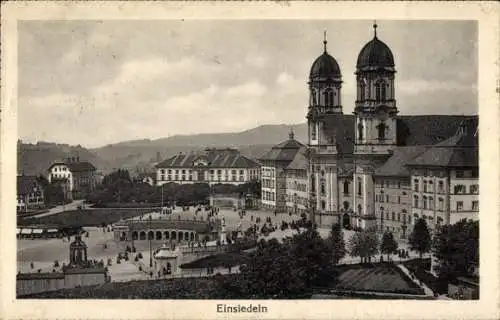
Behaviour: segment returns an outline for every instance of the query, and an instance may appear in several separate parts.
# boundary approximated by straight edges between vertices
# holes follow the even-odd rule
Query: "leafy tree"
[[[410,248],[415,251],[419,253],[420,258],[422,258],[423,253],[428,253],[431,249],[431,236],[425,219],[419,218],[416,223],[413,230],[409,237]]]
[[[464,219],[452,225],[447,225],[441,226],[433,241],[433,252],[435,257],[439,262],[436,269],[440,279],[449,282],[461,276],[471,276],[471,269],[479,264],[479,222]]]
[[[382,241],[380,247],[380,252],[383,254],[387,254],[387,258],[388,262],[390,260],[389,255],[397,251],[398,247],[398,243],[395,240],[393,236],[392,232],[387,231],[383,234]]]
[[[334,264],[338,264],[341,259],[345,257],[346,253],[345,243],[344,238],[343,232],[340,224],[334,224],[331,229],[329,238],[327,240],[332,252],[332,260]]]
[[[349,240],[348,246],[350,255],[354,257],[357,256],[361,258],[361,263],[369,262],[371,261],[371,257],[377,254],[378,252],[379,243],[377,235],[373,232],[367,231],[362,231],[354,234]]]

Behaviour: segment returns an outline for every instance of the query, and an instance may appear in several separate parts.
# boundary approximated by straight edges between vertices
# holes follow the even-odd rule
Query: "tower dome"
[[[324,50],[323,54],[316,59],[312,65],[309,76],[310,80],[324,80],[337,78],[341,78],[341,73],[340,68],[337,62],[327,51],[326,47],[327,43],[326,38],[326,33],[324,42],[323,40],[324,46]]]
[[[387,68],[391,69],[395,66],[394,62],[394,58],[392,53],[390,49],[385,43],[378,39],[376,31],[377,25],[378,24],[374,24],[374,38],[363,47],[359,54],[356,67],[357,69],[374,68]]]

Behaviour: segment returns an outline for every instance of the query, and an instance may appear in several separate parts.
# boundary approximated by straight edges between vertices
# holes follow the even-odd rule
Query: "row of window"
[[[62,172],[66,172],[67,170],[67,168],[65,167],[54,167],[53,172],[59,172],[57,171]]]
[[[274,181],[275,180],[266,179],[262,179],[262,188],[270,188],[274,189],[275,186]]]
[[[457,201],[456,204],[456,211],[458,212],[465,211],[469,211],[464,209],[464,202],[462,201]],[[471,211],[479,211],[479,201],[475,200],[471,202],[470,212]]]
[[[432,180],[423,180],[422,185],[423,183],[423,192],[427,192],[432,193],[434,192],[434,184]],[[414,185],[413,189],[416,193],[420,191],[420,183],[419,179],[414,179]],[[444,186],[444,182],[442,181],[438,181],[438,185],[437,192],[440,193],[444,193],[445,191]]]
[[[191,173],[187,176],[183,174],[184,175],[166,175],[168,176],[162,175],[160,177],[160,181],[193,181],[193,177]],[[212,175],[211,174],[208,178],[209,181],[237,181],[241,182],[245,181],[243,176],[234,176],[236,175],[226,177],[227,176],[218,176],[216,177]]]
[[[402,187],[407,186],[404,182],[398,181],[385,180],[381,180],[376,182],[375,186],[381,188],[394,188],[401,189]]]
[[[307,184],[305,183],[300,183],[296,181],[288,181],[288,186],[286,187],[292,190],[295,190],[303,192],[307,192]]]
[[[454,188],[454,194],[467,194],[467,189],[465,185],[455,185]],[[477,184],[473,184],[469,186],[469,193],[472,194],[479,194],[479,185]]]
[[[307,206],[308,200],[308,198],[299,196],[296,194],[292,195],[288,194],[286,196],[286,200],[287,202],[291,202],[294,204],[300,205]]]
[[[385,202],[390,203],[390,198],[388,194],[386,194],[384,195],[383,191],[379,191],[382,193],[375,195],[375,201],[378,202],[384,203]],[[401,204],[401,196],[398,195],[397,198],[397,203],[400,204]],[[406,195],[406,191],[405,193],[403,190],[402,195]]]
[[[416,169],[412,171],[412,175],[416,176],[433,177],[438,177],[442,178],[446,176],[446,172],[444,170],[420,169]],[[478,178],[479,176],[479,171],[478,167],[470,170],[455,170],[454,174],[456,178]]]
[[[274,177],[275,175],[275,171],[274,169],[264,168],[262,170],[262,176],[265,177]]]
[[[428,196],[423,196],[421,200],[418,195],[414,195],[414,200],[413,207],[416,208],[426,209],[433,210],[435,209],[435,202],[433,197],[432,196],[426,197]],[[440,197],[439,199],[438,197],[438,211],[444,211],[444,199]]]
[[[72,176],[68,173],[69,174],[53,174],[51,175],[52,179],[56,179],[69,178]]]
[[[262,199],[265,201],[275,201],[276,197],[275,198],[275,193],[273,192],[263,191],[262,194]]]
[[[363,81],[359,81],[358,92],[358,100],[363,101],[367,99],[373,99],[373,98],[377,101],[385,101],[389,98],[387,94],[387,89],[390,85],[380,78],[374,85],[375,96],[373,97],[370,86]]]
[[[407,216],[405,212],[399,213],[391,212],[393,213],[385,212],[384,214],[384,210],[382,207],[380,211],[380,216],[381,220],[389,220],[401,222],[410,224],[412,223],[412,219],[411,215],[409,215]]]
[[[172,169],[164,170],[166,169],[161,169],[159,173],[164,174],[166,173],[170,175],[174,173],[175,174],[192,174],[192,170],[190,169]],[[208,174],[214,175],[216,171],[219,176],[223,173],[223,170],[219,169],[217,170],[211,169]],[[238,170],[232,169],[230,174],[236,175],[238,172]],[[239,174],[242,175],[244,174],[244,170],[239,170]],[[229,174],[229,170],[224,170],[224,172],[227,176]]]
[[[337,94],[334,90],[330,88],[325,88],[327,89],[322,90],[323,101],[325,106],[329,106],[330,107],[334,106],[335,103],[334,98]],[[321,104],[319,92],[319,90],[313,89],[311,89],[311,93],[310,94],[311,100],[310,102],[311,106],[317,106],[317,105]]]

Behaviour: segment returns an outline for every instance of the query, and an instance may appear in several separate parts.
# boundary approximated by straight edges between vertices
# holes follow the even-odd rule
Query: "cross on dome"
[[[327,52],[327,32],[328,31],[324,30],[324,42],[323,40],[324,47],[324,51]]]
[[[376,39],[377,35],[377,31],[378,25],[375,19],[374,21],[373,27],[374,29],[374,36]]]

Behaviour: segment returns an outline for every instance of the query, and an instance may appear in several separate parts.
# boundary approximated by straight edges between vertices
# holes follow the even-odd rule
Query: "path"
[[[412,278],[409,271],[404,265],[400,264],[396,265],[408,276],[408,278],[412,279],[413,282],[420,286],[423,290],[424,289],[425,294],[429,296],[434,296],[434,292],[421,281],[418,279],[413,279]]]
[[[82,205],[83,207],[83,200],[76,200],[71,203],[64,205],[60,205],[53,208],[49,209],[49,211],[44,213],[32,216],[31,218],[39,218],[56,214],[66,211],[77,210],[78,206]]]

